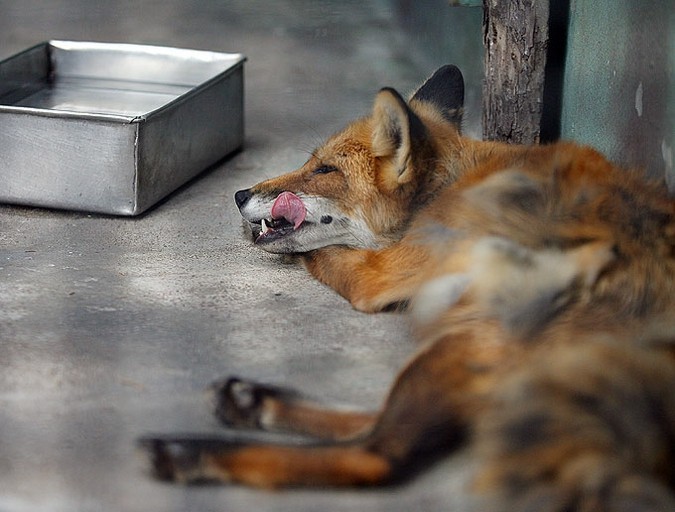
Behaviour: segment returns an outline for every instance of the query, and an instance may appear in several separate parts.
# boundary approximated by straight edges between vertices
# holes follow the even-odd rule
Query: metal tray
[[[243,55],[139,45],[62,41],[47,41],[0,62],[0,202],[123,215],[137,215],[240,146],[243,140]]]

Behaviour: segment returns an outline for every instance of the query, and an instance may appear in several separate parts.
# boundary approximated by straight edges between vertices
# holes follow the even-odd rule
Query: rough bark
[[[483,89],[483,135],[485,139],[531,144],[539,142],[548,35],[549,0],[484,0],[483,34],[485,47],[485,79]]]

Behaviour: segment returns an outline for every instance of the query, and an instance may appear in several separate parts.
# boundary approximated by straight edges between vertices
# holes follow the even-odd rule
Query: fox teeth
[[[266,234],[270,229],[267,225],[265,219],[262,219],[261,222],[262,234]]]

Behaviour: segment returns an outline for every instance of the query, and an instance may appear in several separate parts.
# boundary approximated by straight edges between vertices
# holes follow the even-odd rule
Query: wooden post
[[[484,15],[483,22],[483,34],[485,50],[483,97],[483,135],[484,139],[530,144],[539,142],[548,35],[549,0],[483,0]]]

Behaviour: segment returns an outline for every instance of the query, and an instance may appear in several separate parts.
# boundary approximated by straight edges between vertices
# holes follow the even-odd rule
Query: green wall
[[[561,124],[561,136],[595,146],[618,163],[647,168],[652,176],[666,176],[675,191],[675,176],[673,166],[675,83],[673,75],[675,64],[675,0],[570,0],[570,20],[564,82]]]

